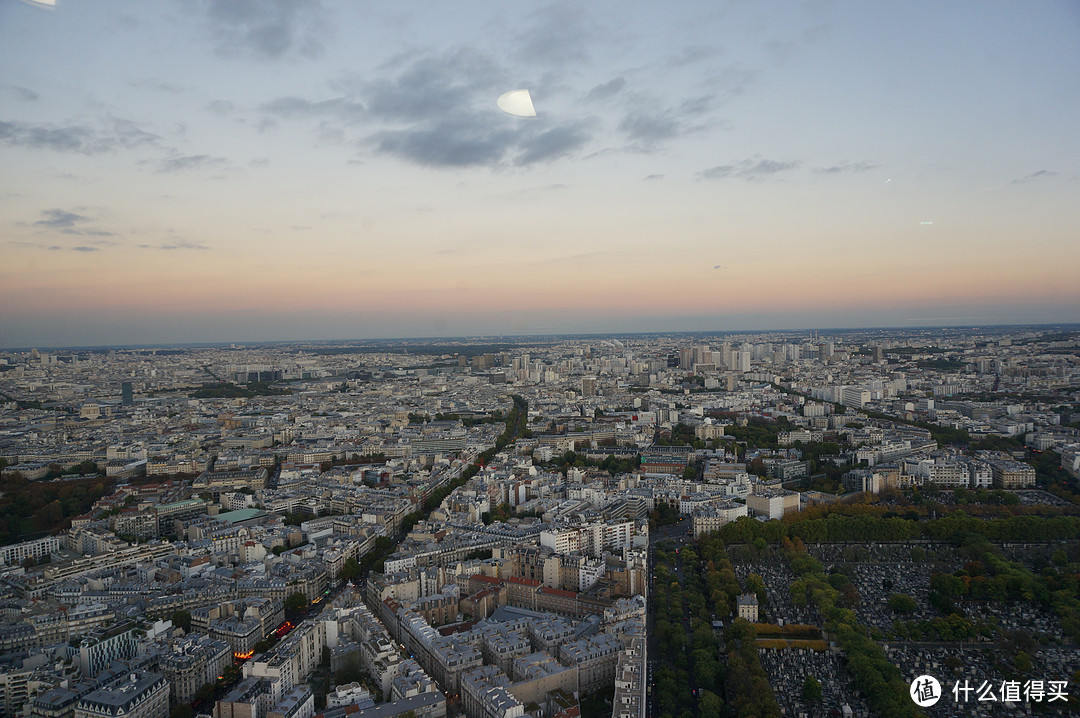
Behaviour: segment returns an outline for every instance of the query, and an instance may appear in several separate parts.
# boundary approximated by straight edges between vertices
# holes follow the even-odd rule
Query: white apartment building
[[[60,539],[55,536],[48,536],[43,538],[18,543],[0,547],[0,565],[18,565],[28,559],[37,560],[60,550]]]

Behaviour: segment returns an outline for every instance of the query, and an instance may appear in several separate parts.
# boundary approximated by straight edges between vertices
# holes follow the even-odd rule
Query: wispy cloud
[[[139,248],[143,249],[172,251],[177,250],[209,250],[212,248],[199,242],[183,241],[170,241],[165,243],[155,244],[148,244],[146,243],[135,245]]]
[[[99,247],[84,245],[78,245],[72,246],[68,245],[46,244],[24,241],[12,241],[7,243],[9,246],[22,247],[31,249],[55,252],[69,252],[88,253],[100,251]]]
[[[589,14],[586,5],[568,2],[559,2],[535,11],[528,16],[527,24],[518,35],[515,42],[518,57],[529,64],[550,67],[561,67],[584,64],[589,58],[588,48],[593,46],[592,41],[602,29]]]
[[[592,102],[604,100],[614,96],[621,92],[626,85],[626,81],[625,77],[618,77],[594,87],[586,94],[585,101]]]
[[[588,141],[590,137],[581,124],[575,125],[568,124],[556,127],[526,139],[519,144],[521,151],[514,159],[514,164],[521,166],[558,158],[580,148]]]
[[[327,11],[319,0],[200,0],[197,5],[214,39],[217,53],[224,57],[249,57],[265,60],[277,60],[291,56],[314,58],[323,54],[325,38],[333,31]]]
[[[700,63],[714,58],[723,52],[721,47],[710,45],[694,45],[681,48],[678,53],[669,58],[666,63],[669,68],[679,68]]]
[[[1013,184],[1020,184],[1043,179],[1049,179],[1058,176],[1058,172],[1049,170],[1042,169],[1025,176],[1012,181]]]
[[[42,218],[34,223],[35,226],[40,226],[59,229],[60,228],[69,228],[73,227],[77,224],[89,221],[88,217],[59,209],[50,209],[42,211]]]
[[[206,109],[210,112],[221,117],[227,116],[236,110],[234,102],[227,100],[215,100],[210,102],[206,105]]]
[[[32,102],[40,99],[40,95],[36,92],[27,88],[19,86],[2,85],[0,88],[15,96],[19,100],[27,102]]]
[[[102,237],[112,237],[113,233],[95,228],[90,224],[94,221],[86,216],[60,209],[49,209],[41,211],[41,219],[33,222],[31,226],[71,235]]]
[[[345,123],[352,123],[361,119],[364,115],[365,107],[362,103],[351,100],[345,97],[338,97],[317,101],[313,101],[293,96],[288,96],[275,99],[262,105],[260,109],[265,113],[274,117],[288,119],[325,118],[329,117]]]
[[[19,147],[92,155],[114,152],[118,150],[158,144],[160,137],[144,130],[132,121],[109,117],[98,127],[83,125],[55,125],[0,121],[0,144]]]
[[[820,173],[827,174],[859,173],[872,170],[881,166],[873,161],[867,161],[851,162],[845,161],[828,167],[815,168],[815,171]]]
[[[129,81],[129,85],[134,88],[141,90],[149,90],[171,94],[178,94],[188,91],[185,86],[159,79],[147,78],[142,78]]]
[[[795,169],[800,166],[801,161],[780,161],[764,159],[756,156],[733,164],[716,166],[702,171],[699,175],[702,179],[713,180],[720,180],[732,178],[741,179],[748,181],[761,181],[775,175]]]
[[[624,133],[631,142],[648,147],[652,147],[679,134],[680,126],[680,120],[676,114],[668,111],[659,111],[651,109],[633,110],[623,118],[618,126],[619,130]]]
[[[195,171],[217,170],[228,164],[228,159],[202,154],[197,155],[184,155],[171,157],[157,162],[155,172],[160,173],[173,173]]]
[[[709,93],[679,100],[676,104],[666,106],[654,98],[641,95],[631,96],[628,100],[628,109],[616,129],[625,135],[628,143],[627,149],[636,152],[650,152],[661,148],[670,140],[698,133],[718,124],[716,120],[707,116],[715,106],[716,97]]]

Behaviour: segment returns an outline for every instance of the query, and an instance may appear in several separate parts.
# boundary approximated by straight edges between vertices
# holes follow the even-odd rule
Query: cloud
[[[245,56],[263,60],[275,60],[295,56],[314,58],[322,55],[324,42],[332,26],[320,0],[201,0],[198,5],[215,39],[217,54],[224,57]]]
[[[173,157],[159,161],[156,166],[156,173],[170,173],[192,171],[203,171],[217,169],[227,164],[227,159],[220,157],[215,157],[203,154],[197,155],[186,155]]]
[[[588,102],[600,101],[617,95],[626,86],[626,81],[624,77],[617,77],[605,83],[593,87],[586,96],[585,100]]]
[[[17,99],[28,102],[32,102],[40,99],[40,95],[36,92],[27,88],[18,86],[0,86],[3,89],[14,95]]]
[[[576,3],[560,2],[534,12],[529,16],[530,24],[519,33],[515,41],[518,57],[530,65],[561,67],[584,64],[589,58],[588,50],[598,31],[598,27],[583,6]]]
[[[371,137],[378,152],[391,155],[424,166],[461,167],[475,165],[494,165],[502,162],[512,138],[512,133],[505,131],[487,132],[483,123],[460,121],[436,122],[425,127],[383,131]]]
[[[206,109],[210,112],[219,116],[223,117],[232,113],[235,109],[235,105],[232,101],[224,100],[214,100],[206,105]]]
[[[717,180],[733,178],[742,179],[748,181],[761,181],[774,175],[800,167],[801,161],[779,161],[763,159],[755,155],[755,157],[732,164],[713,167],[698,173],[701,178],[709,180]]]
[[[667,62],[667,66],[674,68],[680,68],[685,66],[699,63],[717,56],[723,52],[721,48],[714,46],[707,46],[698,45],[694,46],[688,46],[681,49],[678,54],[670,58]]]
[[[114,236],[112,232],[100,230],[87,225],[94,220],[83,215],[59,209],[48,209],[41,212],[41,219],[34,222],[32,226],[51,230],[70,235],[101,237],[110,237]]]
[[[868,161],[850,162],[845,161],[832,166],[814,169],[817,172],[827,174],[855,173],[864,172],[878,168],[880,165],[876,163]]]
[[[70,252],[88,253],[100,251],[98,247],[83,245],[67,246],[63,245],[51,244],[47,245],[33,242],[21,241],[12,241],[7,244],[14,246],[47,251],[57,252],[72,251]]]
[[[522,151],[513,162],[519,166],[532,164],[538,162],[553,160],[566,155],[583,146],[588,141],[589,136],[582,127],[568,125],[553,128],[530,138],[520,143]]]
[[[625,116],[618,126],[618,130],[625,133],[630,141],[651,147],[673,137],[678,134],[680,125],[676,117],[669,113],[650,110],[635,110]]]
[[[1013,184],[1021,184],[1037,180],[1052,178],[1058,176],[1058,172],[1042,169],[1025,176],[1012,181]]]
[[[40,226],[57,229],[67,228],[71,228],[80,223],[89,221],[89,218],[75,213],[57,209],[42,210],[42,219],[34,222],[34,226]]]
[[[129,85],[134,88],[142,90],[150,90],[172,94],[179,94],[187,91],[188,88],[177,84],[157,79],[144,78],[129,81]]]
[[[710,70],[703,79],[701,85],[710,92],[713,104],[722,104],[745,94],[757,81],[760,75],[760,71],[755,69],[749,69],[737,63]]]
[[[449,115],[459,116],[480,102],[494,107],[495,95],[491,93],[506,82],[506,73],[491,57],[466,48],[459,48],[437,55],[422,56],[405,65],[397,75],[391,78],[363,84],[360,88],[368,102],[371,115],[377,118],[409,122]],[[394,65],[401,66],[398,61],[392,61]]]
[[[711,268],[714,270],[721,270],[726,269],[726,265],[715,265]]]
[[[664,174],[650,174],[643,179],[646,181],[656,181],[664,179],[667,176]]]
[[[627,112],[617,126],[617,130],[624,133],[629,143],[629,149],[640,152],[648,152],[659,148],[670,140],[702,131],[714,123],[703,118],[714,105],[714,97],[709,94],[685,99],[673,107],[662,107],[652,98],[640,97],[634,98],[630,105],[631,109]]]
[[[210,250],[211,247],[197,242],[183,241],[171,241],[160,244],[140,244],[136,246],[143,249],[164,250],[168,251],[181,250]]]
[[[19,122],[0,122],[0,143],[11,146],[91,155],[109,153],[119,150],[157,144],[160,139],[157,135],[144,131],[134,122],[109,116],[98,128],[82,125],[72,125],[60,126]]]
[[[422,166],[454,168],[477,166],[497,167],[524,166],[554,160],[576,152],[591,140],[591,118],[561,121],[549,116],[537,121],[506,117],[494,108],[499,89],[510,86],[509,75],[493,58],[469,48],[455,48],[439,53],[404,55],[390,59],[375,80],[354,73],[338,79],[330,86],[340,94],[334,98],[314,100],[293,96],[279,97],[261,106],[265,122],[310,122],[320,142],[350,142],[363,149]]]
[[[363,115],[365,108],[362,103],[352,101],[344,97],[340,97],[319,101],[312,101],[292,96],[287,96],[275,99],[262,105],[260,109],[265,113],[283,119],[325,118],[330,117],[342,122],[349,123],[356,122]]]

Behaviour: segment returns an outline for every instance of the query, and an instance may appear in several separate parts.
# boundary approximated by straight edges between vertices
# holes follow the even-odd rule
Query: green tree
[[[906,594],[894,593],[888,598],[888,606],[893,612],[906,614],[914,612],[917,608],[917,604],[914,598]]]
[[[767,595],[765,583],[763,579],[760,575],[755,573],[748,576],[745,583],[747,592],[755,594],[761,607],[765,606]]]
[[[294,614],[298,613],[304,610],[308,604],[308,600],[305,594],[301,592],[295,592],[286,598],[284,606],[286,611],[290,611]]]
[[[192,718],[194,712],[190,704],[186,703],[178,703],[170,709],[170,718]]]
[[[720,718],[723,710],[723,702],[718,695],[709,690],[703,689],[699,691],[698,702],[699,715],[703,718]]]
[[[191,628],[191,616],[189,612],[185,610],[178,610],[172,614],[171,619],[174,626],[181,628],[186,632],[189,632]]]
[[[1029,655],[1023,651],[1019,651],[1015,656],[1013,660],[1013,665],[1016,669],[1018,671],[1022,673],[1027,673],[1031,671],[1032,667],[1032,661]]]
[[[820,683],[815,677],[807,675],[804,681],[802,692],[804,700],[810,703],[820,702],[822,699],[822,688]]]
[[[206,683],[196,691],[193,697],[194,699],[199,701],[206,700],[212,697],[217,689],[214,683]]]
[[[338,578],[343,581],[355,580],[360,574],[360,562],[355,558],[349,557],[343,564],[342,568],[339,572]]]

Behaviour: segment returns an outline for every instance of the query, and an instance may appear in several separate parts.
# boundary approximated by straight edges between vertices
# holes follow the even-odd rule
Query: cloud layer
[[[245,56],[263,60],[278,60],[291,56],[315,58],[323,54],[325,39],[332,27],[327,12],[319,0],[203,0],[197,5],[214,39],[216,52],[223,57]]]

